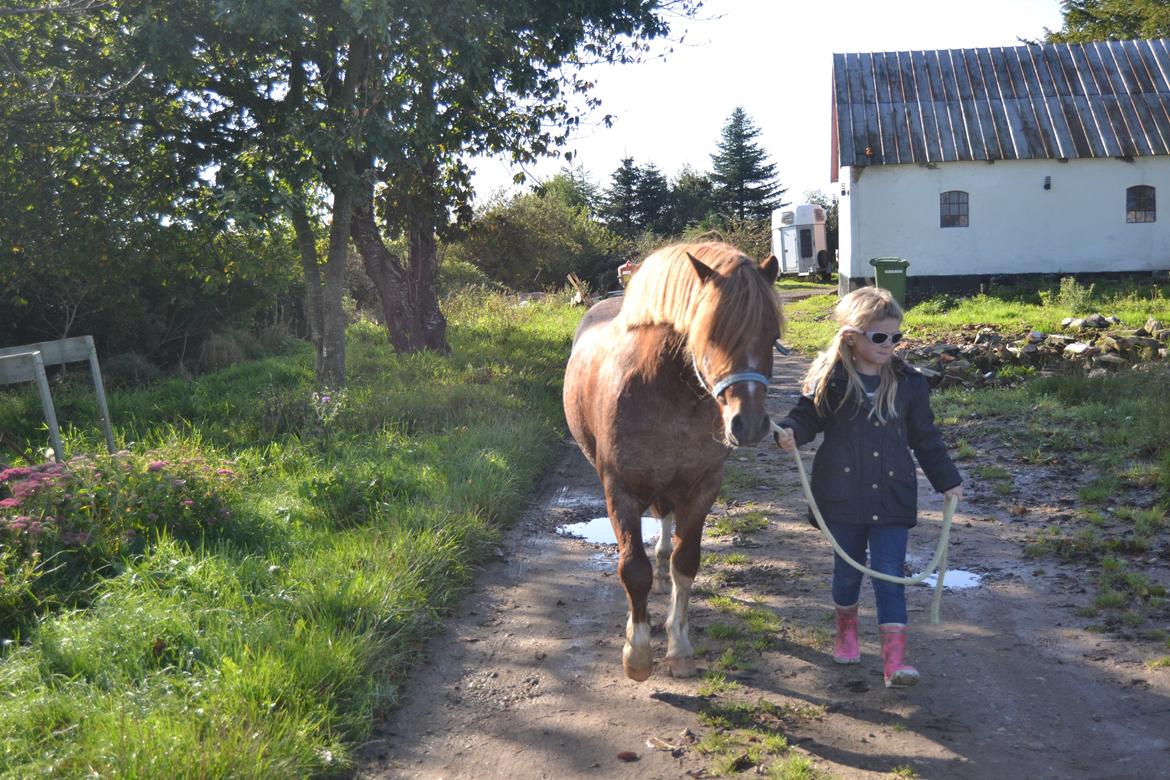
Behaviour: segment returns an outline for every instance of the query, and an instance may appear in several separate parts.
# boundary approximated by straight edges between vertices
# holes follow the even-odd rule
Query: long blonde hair
[[[826,351],[818,354],[804,380],[803,393],[812,396],[816,408],[821,415],[828,414],[828,392],[830,381],[838,366],[842,367],[848,379],[848,388],[834,412],[851,398],[860,406],[866,397],[865,389],[854,365],[852,349],[844,336],[850,331],[866,331],[873,322],[888,318],[903,320],[903,310],[888,291],[873,287],[862,287],[841,298],[834,309],[834,317],[839,326]],[[888,361],[880,367],[880,381],[869,416],[883,422],[896,417],[895,398],[898,385],[893,361]]]

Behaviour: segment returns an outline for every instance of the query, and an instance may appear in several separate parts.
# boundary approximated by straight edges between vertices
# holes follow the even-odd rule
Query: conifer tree
[[[638,221],[642,230],[647,230],[662,236],[670,231],[670,190],[668,180],[652,162],[640,169],[635,191],[637,202]]]
[[[786,190],[778,182],[775,164],[768,162],[766,152],[755,142],[760,133],[741,106],[732,112],[722,131],[717,154],[712,155],[713,167],[711,178],[715,185],[715,197],[720,213],[724,218],[738,220],[768,218],[774,209],[783,205],[782,196]]]
[[[604,222],[609,229],[624,237],[630,237],[642,231],[637,191],[641,174],[632,157],[625,157],[612,175],[610,185],[604,194],[601,211]]]

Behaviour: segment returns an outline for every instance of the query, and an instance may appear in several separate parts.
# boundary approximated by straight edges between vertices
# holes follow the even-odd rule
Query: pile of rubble
[[[1042,373],[1081,373],[1096,377],[1114,370],[1167,359],[1170,348],[1170,327],[1151,317],[1141,329],[1126,329],[1117,317],[1095,314],[1082,318],[1068,318],[1063,321],[1061,334],[1032,330],[1023,335],[1002,333],[993,327],[977,326],[950,342],[937,342],[929,345],[910,343],[901,356],[928,376],[933,384],[944,386],[958,385],[975,386],[1003,384],[1018,379],[1024,372],[1010,367],[1028,367]]]

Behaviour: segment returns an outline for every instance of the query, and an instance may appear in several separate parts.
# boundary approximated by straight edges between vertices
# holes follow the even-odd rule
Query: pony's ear
[[[778,276],[779,268],[779,264],[775,255],[770,255],[760,262],[759,269],[762,274],[769,285],[774,284]]]
[[[714,270],[697,259],[691,253],[687,252],[687,256],[700,279],[704,283],[715,274]]]

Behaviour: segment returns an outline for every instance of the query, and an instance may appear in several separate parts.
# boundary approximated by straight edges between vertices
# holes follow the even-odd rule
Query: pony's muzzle
[[[740,412],[733,416],[728,427],[729,442],[734,446],[749,446],[757,443],[765,437],[770,431],[770,418],[765,414],[756,414],[748,412]]]
[[[712,395],[722,403],[726,443],[734,447],[754,445],[770,432],[770,421],[762,405],[769,382],[769,378],[753,370],[731,374],[713,386]]]

